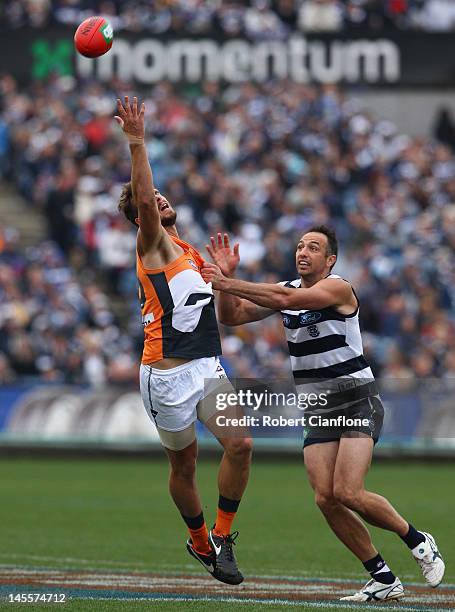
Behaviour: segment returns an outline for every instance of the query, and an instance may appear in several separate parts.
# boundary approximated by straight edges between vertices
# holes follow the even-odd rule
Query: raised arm
[[[225,292],[220,292],[217,299],[219,321],[224,325],[235,326],[261,320],[273,314],[273,310],[259,306],[253,302]],[[216,264],[221,270],[226,277],[233,277],[240,259],[239,254],[239,244],[235,244],[233,250],[231,250],[228,234],[217,233],[217,241],[212,235],[211,240],[211,245],[206,245],[206,249]]]
[[[260,306],[277,311],[306,309],[310,310],[330,307],[345,306],[353,301],[352,289],[349,284],[341,279],[323,279],[310,288],[300,288],[292,289],[279,285],[264,283],[253,283],[235,279],[227,278],[216,265],[205,263],[201,273],[206,282],[211,282],[214,289],[247,299]]]
[[[152,172],[148,158],[145,142],[145,135],[144,120],[145,106],[143,102],[139,111],[137,98],[134,96],[132,106],[127,95],[123,104],[119,98],[117,104],[118,114],[115,118],[121,127],[128,140],[132,163],[131,182],[133,201],[137,207],[139,220],[138,245],[141,251],[145,252],[157,247],[164,234],[161,222],[156,198]]]

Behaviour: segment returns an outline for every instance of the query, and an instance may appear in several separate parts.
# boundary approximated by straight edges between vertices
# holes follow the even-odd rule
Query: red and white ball
[[[85,57],[94,58],[98,57],[106,53],[111,48],[113,40],[113,30],[111,24],[104,17],[98,16],[94,16],[85,20],[80,24],[75,33],[74,40],[75,46],[78,52]]]

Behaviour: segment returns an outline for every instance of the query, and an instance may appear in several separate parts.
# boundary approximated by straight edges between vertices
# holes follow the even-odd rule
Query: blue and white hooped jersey
[[[330,399],[327,409],[343,406],[378,393],[373,374],[363,354],[363,347],[359,323],[359,307],[350,315],[339,314],[332,306],[315,310],[283,310],[281,313],[290,355],[292,371],[298,392],[322,392],[329,389]],[[279,283],[290,288],[301,288],[301,278],[291,281]],[[327,278],[340,279],[338,275],[330,274]]]

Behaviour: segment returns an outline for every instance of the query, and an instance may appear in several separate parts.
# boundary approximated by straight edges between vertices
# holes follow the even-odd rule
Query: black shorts
[[[332,411],[326,415],[318,415],[327,418],[335,419],[342,416],[347,423],[339,426],[310,425],[304,429],[304,437],[303,448],[313,444],[337,441],[342,437],[361,437],[355,435],[360,433],[362,437],[367,436],[372,438],[375,445],[378,440],[382,428],[384,416],[384,408],[379,396],[372,396],[363,399],[355,403],[344,409]],[[348,422],[353,420],[366,422],[362,424]]]

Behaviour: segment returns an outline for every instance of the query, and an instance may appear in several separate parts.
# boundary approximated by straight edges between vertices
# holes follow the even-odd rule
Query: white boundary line
[[[298,601],[282,599],[240,598],[219,596],[221,597],[202,596],[200,597],[155,597],[130,597],[108,598],[82,597],[73,599],[104,601],[142,601],[166,603],[167,602],[185,602],[192,603],[217,602],[241,604],[247,605],[251,604],[276,605],[305,608],[355,610],[366,610],[373,611],[372,604],[364,605],[352,603],[338,603],[327,601]],[[453,612],[453,609],[443,608],[426,607],[420,606],[416,607],[403,605],[399,606],[387,602],[386,605],[387,610],[392,610],[408,612]]]

